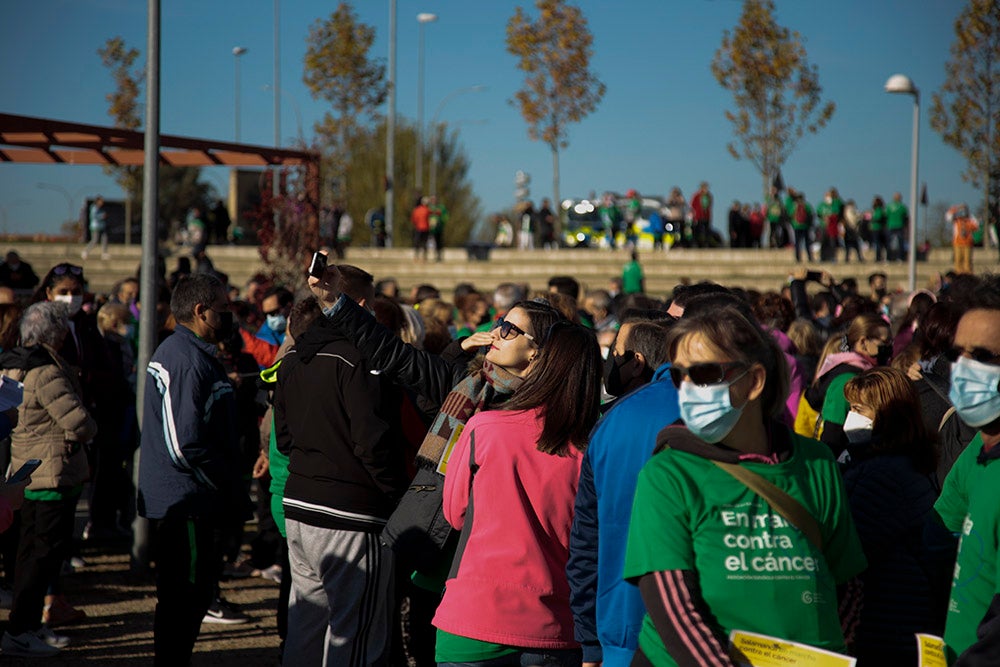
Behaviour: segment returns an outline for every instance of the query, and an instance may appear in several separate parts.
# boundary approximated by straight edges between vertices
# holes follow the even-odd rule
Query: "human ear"
[[[750,387],[747,393],[747,403],[757,399],[762,395],[766,382],[767,372],[761,364],[753,364],[748,371],[747,377],[750,383]]]

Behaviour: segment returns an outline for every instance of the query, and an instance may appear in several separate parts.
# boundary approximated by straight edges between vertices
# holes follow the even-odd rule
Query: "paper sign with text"
[[[731,656],[735,663],[743,667],[787,667],[791,665],[802,667],[855,667],[856,659],[842,654],[791,641],[745,631],[733,630],[730,635]]]

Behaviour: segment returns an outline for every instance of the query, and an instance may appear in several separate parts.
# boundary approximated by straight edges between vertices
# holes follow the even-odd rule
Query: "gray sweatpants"
[[[393,552],[381,544],[377,533],[322,528],[287,519],[286,526],[292,584],[288,614],[288,632],[284,650],[284,663],[307,666],[352,667],[388,665],[392,608]]]

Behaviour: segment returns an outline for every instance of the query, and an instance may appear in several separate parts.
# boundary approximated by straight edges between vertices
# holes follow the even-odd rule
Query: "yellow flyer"
[[[759,634],[734,629],[730,634],[730,653],[734,662],[742,667],[786,667],[793,665],[800,667],[855,667],[856,659],[848,656],[803,644]]]
[[[438,465],[436,469],[439,474],[445,475],[447,469],[448,461],[465,425],[457,425],[453,432],[451,437],[448,442],[443,451]]]
[[[947,661],[945,653],[945,644],[942,638],[928,634],[918,634],[915,635],[918,645],[919,660],[918,667],[947,667]]]

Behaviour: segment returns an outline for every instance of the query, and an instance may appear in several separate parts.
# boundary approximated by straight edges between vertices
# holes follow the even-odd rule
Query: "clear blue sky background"
[[[597,111],[570,129],[570,145],[562,154],[561,195],[571,198],[606,189],[663,194],[676,184],[688,195],[701,180],[709,180],[717,200],[716,225],[722,223],[728,201],[760,199],[761,179],[749,162],[733,160],[725,150],[732,131],[722,112],[733,105],[708,69],[724,29],[734,27],[743,4],[737,0],[579,0],[595,36],[592,67],[608,88]],[[920,180],[927,183],[930,201],[979,200],[979,194],[959,178],[965,162],[928,127],[930,94],[941,87],[955,20],[964,3],[954,0],[837,0],[777,0],[778,22],[802,33],[828,99],[837,102],[837,111],[827,128],[803,140],[783,170],[785,181],[815,201],[831,184],[866,207],[874,193],[900,191],[909,199],[912,98],[883,93],[884,80],[897,71],[910,75],[922,92]],[[458,88],[483,84],[488,90],[457,96],[442,109],[439,120],[460,124],[461,141],[472,161],[471,180],[487,214],[513,202],[513,176],[520,169],[532,174],[531,198],[551,195],[551,157],[546,145],[530,141],[518,111],[508,102],[522,80],[504,46],[505,24],[518,2],[457,0],[398,0],[398,114],[413,119],[417,115],[417,12],[436,12],[439,21],[426,26],[425,120],[429,122],[444,97]],[[162,90],[161,129],[164,133],[229,141],[234,134],[234,45],[250,49],[242,58],[242,140],[270,146],[273,135],[272,97],[273,20],[273,0],[167,0],[162,9]],[[2,3],[0,10],[0,111],[109,126],[105,96],[114,85],[95,52],[109,36],[122,35],[128,44],[145,51],[146,3],[139,0],[36,0]],[[94,192],[118,199],[121,192],[99,168],[0,164],[0,225],[13,232],[53,231]],[[297,112],[306,134],[326,109],[311,99],[301,79],[309,25],[335,8],[333,0],[281,0],[281,137],[288,144],[297,136]],[[388,0],[364,0],[354,3],[361,20],[377,29],[374,56],[386,58],[388,50]],[[226,182],[225,169],[205,169],[206,178],[221,190]],[[38,187],[39,183],[64,189],[66,194]]]

